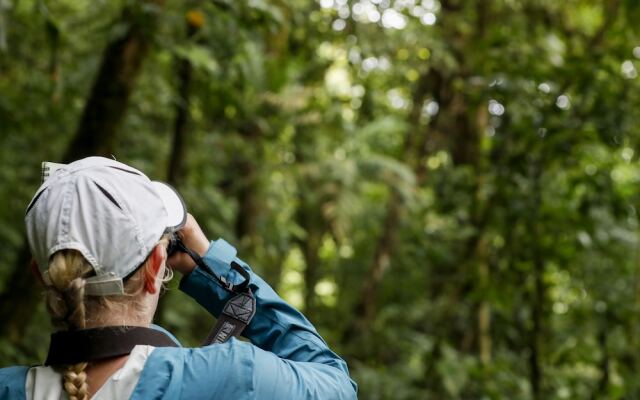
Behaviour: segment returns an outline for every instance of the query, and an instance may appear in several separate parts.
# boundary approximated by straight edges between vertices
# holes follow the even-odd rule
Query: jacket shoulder
[[[253,365],[251,354],[253,350],[251,345],[233,338],[222,344],[216,344],[198,348],[186,348],[164,347],[156,348],[150,355],[146,362],[137,385],[131,397],[132,400],[145,399],[209,399],[232,398],[240,400],[251,398],[250,394],[252,385]]]
[[[12,366],[14,367],[0,368],[0,400],[19,399],[25,399],[25,387],[26,377],[29,367],[23,366]]]

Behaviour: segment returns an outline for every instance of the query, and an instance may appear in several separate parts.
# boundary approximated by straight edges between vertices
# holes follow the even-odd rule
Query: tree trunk
[[[99,71],[86,104],[76,133],[63,158],[63,162],[67,163],[88,155],[97,155],[110,156],[113,151],[117,136],[118,129],[124,119],[129,99],[150,44],[150,27],[154,26],[156,17],[153,12],[141,11],[142,6],[125,8],[122,22],[130,26],[126,34],[110,43],[105,50]],[[156,3],[148,1],[145,3]],[[140,15],[145,13],[149,15]]]
[[[52,103],[56,103],[60,97],[60,92],[61,84],[59,64],[60,36],[60,32],[58,27],[51,19],[47,19],[46,26],[47,37],[50,48],[48,68],[48,72],[51,85],[51,94],[50,98]]]
[[[329,225],[322,212],[323,204],[323,194],[320,190],[322,183],[322,178],[305,167],[309,164],[316,162],[314,154],[310,149],[314,149],[316,145],[315,136],[304,126],[299,126],[294,139],[294,152],[296,161],[297,179],[297,197],[298,203],[295,215],[296,223],[305,231],[305,236],[296,239],[296,243],[301,251],[305,261],[304,276],[304,313],[313,322],[317,304],[315,288],[322,274],[319,252],[324,234],[328,231]]]
[[[238,161],[236,166],[239,173],[238,180],[239,186],[237,191],[238,209],[235,226],[236,237],[242,243],[245,249],[248,243],[243,242],[253,242],[253,239],[257,233],[257,220],[260,208],[260,203],[257,197],[257,190],[259,178],[259,172],[253,160],[244,157]]]
[[[322,238],[325,232],[323,219],[319,207],[314,209],[298,210],[298,222],[306,233],[306,237],[299,244],[302,250],[305,262],[304,279],[305,287],[304,304],[305,315],[313,322],[317,307],[315,288],[321,276],[321,269],[319,251],[322,244]]]
[[[487,259],[487,244],[484,239],[479,242],[478,263],[478,286],[481,294],[480,295],[482,299],[479,304],[478,311],[478,351],[481,363],[486,366],[490,364],[492,356],[492,339],[490,330],[491,328],[491,306],[485,294],[489,289],[490,281],[490,268]]]
[[[344,338],[355,337],[367,331],[375,312],[378,287],[391,263],[391,259],[395,250],[397,233],[404,208],[400,194],[392,188],[387,206],[387,210],[380,235],[377,240],[371,265],[365,278],[359,296],[356,301],[353,315],[357,316],[347,327],[344,333]],[[423,162],[429,151],[428,141],[429,133],[434,136],[438,119],[437,115],[432,117],[427,127],[421,126],[420,121],[423,106],[430,93],[436,100],[440,100],[440,93],[444,85],[443,77],[437,69],[431,68],[428,72],[421,75],[415,88],[412,98],[412,108],[408,118],[410,127],[405,137],[404,154],[408,164],[412,167],[419,185],[425,179],[426,171]]]
[[[172,145],[167,173],[167,182],[177,189],[181,186],[186,172],[184,162],[186,155],[186,147],[190,114],[190,99],[193,70],[191,62],[186,58],[176,58],[177,86],[176,113],[174,127]],[[202,25],[202,21],[201,14],[197,11],[191,11],[187,13],[186,24],[186,35],[187,39],[192,39]],[[168,325],[165,316],[167,304],[167,296],[160,296],[156,311],[156,318],[159,325]],[[189,18],[194,15],[196,17]]]
[[[534,400],[542,400],[544,397],[543,390],[542,361],[542,345],[544,328],[543,321],[546,299],[546,286],[544,282],[544,260],[542,255],[543,250],[540,244],[540,239],[543,235],[541,223],[539,219],[539,210],[541,206],[540,182],[541,174],[539,159],[533,166],[533,176],[532,211],[529,224],[533,233],[533,242],[531,246],[532,251],[534,282],[532,312],[532,329],[530,337],[530,355],[529,359],[530,369],[530,384],[532,391]]]
[[[633,312],[629,321],[629,348],[634,350],[624,357],[630,371],[636,371],[640,370],[640,355],[637,350],[640,345],[640,335],[639,330],[640,326],[640,318],[639,314],[640,310],[640,232],[636,232],[635,262],[634,279],[634,307],[632,308]],[[629,391],[629,395],[632,397],[640,395],[640,384],[636,382],[633,382]]]
[[[598,343],[602,353],[602,358],[600,362],[600,368],[601,374],[597,389],[592,398],[595,399],[607,398],[607,390],[609,386],[610,374],[610,357],[607,342],[607,331],[610,327],[606,314],[598,335]]]
[[[468,259],[460,260],[464,264],[470,262],[476,265],[475,272],[476,280],[475,288],[479,293],[479,301],[477,311],[477,326],[478,352],[481,363],[485,366],[490,364],[492,356],[491,317],[491,306],[488,296],[491,284],[491,273],[487,235],[485,231],[489,216],[489,201],[483,197],[485,181],[485,175],[483,157],[480,144],[482,135],[488,125],[487,108],[482,104],[476,107],[475,112],[467,112],[468,118],[474,121],[469,124],[470,130],[466,136],[460,139],[465,145],[466,158],[464,163],[473,167],[475,176],[475,182],[472,189],[474,199],[470,213],[472,217],[471,223],[476,233],[469,240],[474,244],[467,244],[468,248],[473,248],[473,252]]]
[[[262,204],[260,194],[260,184],[261,172],[259,167],[262,156],[261,141],[262,129],[256,120],[247,120],[238,128],[238,132],[243,139],[245,151],[237,153],[231,163],[232,170],[236,171],[235,180],[235,193],[238,204],[238,211],[235,222],[235,233],[240,245],[239,251],[244,254],[246,258],[251,258],[251,247],[257,242],[258,226],[258,221],[262,212]]]
[[[532,317],[533,321],[530,346],[530,383],[535,400],[539,400],[543,398],[541,389],[542,383],[541,349],[542,333],[543,328],[542,323],[544,305],[545,287],[543,280],[544,267],[540,255],[534,258],[534,285],[535,283],[532,309],[533,309]]]
[[[0,326],[0,336],[5,337],[12,343],[16,344],[20,342],[32,315],[38,304],[42,299],[39,293],[42,289],[38,281],[30,272],[28,267],[31,256],[30,250],[26,244],[26,236],[25,238],[25,244],[19,252],[16,263],[10,277],[7,281],[7,285],[5,290],[0,296],[0,313],[3,317],[3,322]]]
[[[176,101],[176,116],[174,124],[174,132],[167,176],[167,182],[177,188],[181,184],[184,178],[185,170],[184,164],[186,144],[187,130],[189,118],[190,90],[192,78],[192,66],[188,59],[181,59],[177,61],[178,77],[178,95]]]
[[[360,316],[361,319],[359,328],[361,333],[366,331],[372,320],[376,307],[377,289],[384,275],[391,263],[391,257],[395,248],[398,227],[403,206],[401,202],[400,195],[394,190],[388,203],[387,208],[387,213],[385,218],[382,232],[378,239],[372,264],[368,276],[363,285],[359,301],[356,306],[354,315]]]
[[[172,151],[170,157],[167,175],[167,181],[176,188],[180,186],[184,179],[185,171],[186,148],[189,122],[190,118],[190,107],[193,67],[188,58],[179,58],[176,60],[178,83],[178,90],[176,102],[176,116],[174,124],[174,131],[172,143]],[[191,10],[186,14],[186,34],[187,40],[191,40],[203,25],[204,17],[199,11]]]
[[[71,141],[61,161],[67,163],[83,157],[94,155],[109,155],[116,141],[119,127],[124,117],[128,101],[149,46],[149,26],[153,26],[155,15],[151,14],[141,19],[141,12],[127,8],[123,13],[124,22],[131,27],[124,36],[109,43],[103,54],[101,65],[74,137]],[[7,336],[14,344],[20,340],[34,310],[41,300],[39,294],[41,288],[34,277],[27,272],[30,254],[25,237],[25,245],[18,254],[17,260],[5,290],[0,296],[0,314],[4,319],[0,327],[0,336]]]

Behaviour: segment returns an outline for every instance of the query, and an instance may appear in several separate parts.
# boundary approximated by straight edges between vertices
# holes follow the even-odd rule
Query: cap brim
[[[172,187],[164,182],[152,181],[152,183],[156,191],[161,198],[165,206],[168,215],[167,224],[165,231],[167,233],[172,233],[182,228],[186,224],[187,216],[187,210],[184,201],[178,192]]]

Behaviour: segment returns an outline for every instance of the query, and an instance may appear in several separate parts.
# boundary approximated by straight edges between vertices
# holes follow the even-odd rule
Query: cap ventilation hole
[[[37,201],[41,196],[48,188],[45,188],[36,195],[29,206],[28,207],[25,213],[26,216],[29,212],[34,206]]]
[[[95,181],[94,183],[103,194],[117,207],[121,210],[123,210],[110,193],[98,184]]]
[[[119,170],[132,174],[140,176],[143,176],[140,173],[130,170],[123,168],[113,166],[109,166],[109,168],[111,168]]]

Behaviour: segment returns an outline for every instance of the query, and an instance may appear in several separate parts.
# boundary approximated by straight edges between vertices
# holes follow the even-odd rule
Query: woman
[[[194,219],[188,215],[180,197],[168,185],[151,181],[138,170],[110,159],[91,157],[70,164],[53,173],[42,185],[27,208],[25,219],[28,239],[34,259],[32,266],[46,287],[47,307],[58,332],[53,333],[46,365],[31,367],[12,367],[0,369],[0,399],[125,399],[356,399],[356,384],[350,379],[345,362],[333,353],[306,318],[283,300],[241,260],[235,257],[235,249],[221,239],[210,243]],[[226,316],[214,336],[219,343],[199,348],[182,348],[169,333],[151,324],[157,306],[161,285],[173,269],[183,275],[179,288],[217,317],[229,309],[230,299],[236,299],[241,288],[241,295],[256,301],[253,309],[249,301],[246,321],[255,313],[242,333],[251,343],[230,337],[244,328],[244,324]],[[168,255],[167,248],[174,235],[180,236],[183,251]]]

